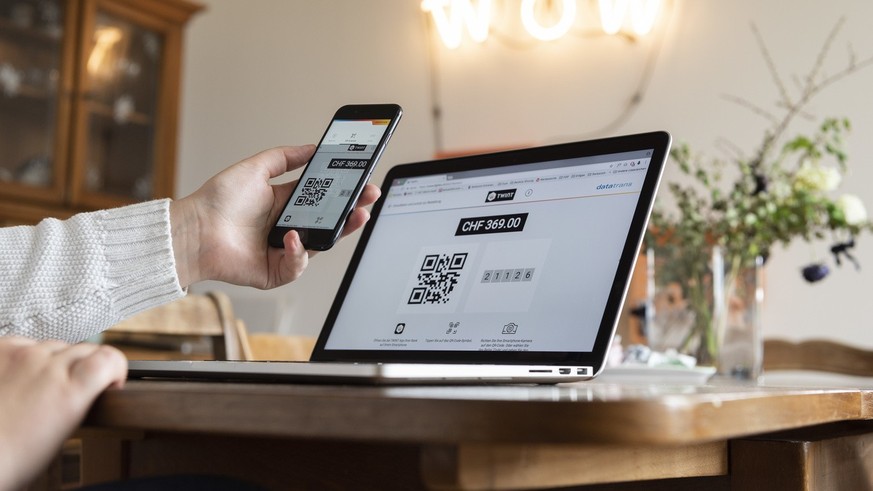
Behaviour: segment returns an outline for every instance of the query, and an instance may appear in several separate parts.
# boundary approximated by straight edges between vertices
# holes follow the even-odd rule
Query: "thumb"
[[[269,289],[284,285],[297,279],[303,272],[306,268],[308,264],[309,255],[302,243],[296,230],[291,230],[284,235],[283,242],[284,248],[281,250],[273,248],[269,252],[275,259],[270,261],[272,265],[269,272],[270,276],[268,283],[264,285],[264,289]]]

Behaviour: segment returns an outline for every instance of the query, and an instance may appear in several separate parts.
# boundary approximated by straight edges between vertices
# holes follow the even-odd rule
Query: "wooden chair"
[[[308,361],[316,341],[316,337],[292,335],[293,336],[268,333],[254,333],[249,336],[250,349],[253,360],[276,361]]]
[[[873,377],[873,350],[867,350],[832,341],[822,340],[810,340],[799,342],[792,342],[784,340],[772,339],[764,341],[763,371],[788,370],[807,370],[836,373],[848,375]]]
[[[190,294],[174,302],[147,310],[121,322],[103,333],[103,342],[117,347],[123,351],[129,359],[198,359],[249,360],[252,356],[244,323],[234,315],[230,299],[223,293],[214,291],[204,294]]]

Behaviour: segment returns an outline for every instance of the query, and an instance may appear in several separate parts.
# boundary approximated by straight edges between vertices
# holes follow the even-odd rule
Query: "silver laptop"
[[[643,134],[400,165],[389,170],[382,187],[383,197],[375,204],[324,325],[309,362],[261,361],[130,361],[130,377],[195,378],[317,382],[406,384],[411,383],[556,383],[591,379],[603,368],[670,146],[670,134],[656,132]]]

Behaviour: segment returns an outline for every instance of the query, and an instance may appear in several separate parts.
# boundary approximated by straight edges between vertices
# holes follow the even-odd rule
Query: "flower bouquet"
[[[673,334],[673,347],[696,356],[699,363],[708,364],[717,362],[731,322],[746,322],[754,340],[761,294],[759,269],[777,244],[787,245],[798,238],[811,243],[829,239],[832,257],[837,265],[848,263],[860,268],[852,253],[856,238],[863,232],[873,230],[862,200],[855,195],[837,192],[848,169],[848,156],[845,150],[845,138],[851,127],[847,118],[825,118],[811,133],[785,137],[790,125],[814,96],[833,83],[873,63],[873,57],[858,62],[852,57],[844,69],[833,75],[823,76],[821,65],[842,23],[838,23],[825,43],[815,65],[807,76],[797,97],[790,96],[773,66],[759,33],[755,33],[780,92],[779,115],[737,98],[731,99],[769,119],[771,125],[754,151],[748,156],[737,150],[727,159],[704,159],[693,153],[688,145],[678,144],[671,153],[671,159],[681,172],[683,181],[668,183],[669,194],[675,202],[675,210],[669,213],[659,206],[653,214],[646,246],[661,259],[657,273],[659,285],[673,285],[667,303],[679,307],[672,320],[658,317],[657,305],[647,325],[669,322],[681,325],[679,337]],[[823,280],[830,270],[825,256],[802,268],[802,277],[811,282]],[[668,329],[662,325],[658,333],[648,333],[664,341]],[[743,367],[753,376],[759,367]]]

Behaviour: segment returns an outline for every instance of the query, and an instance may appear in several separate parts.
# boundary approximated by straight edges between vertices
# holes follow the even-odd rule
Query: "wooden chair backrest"
[[[144,311],[117,324],[104,333],[104,342],[118,346],[131,358],[154,357],[161,349],[162,344],[168,348],[163,351],[172,351],[173,340],[185,339],[192,340],[208,340],[212,352],[205,357],[217,359],[244,360],[251,358],[247,335],[244,323],[235,317],[229,296],[221,292],[214,291],[203,294],[190,294],[176,301]],[[167,358],[185,358],[186,353],[165,353]]]
[[[860,376],[873,376],[873,350],[867,350],[828,340],[811,340],[796,342],[774,339],[764,341],[763,370],[812,370]]]
[[[252,355],[251,359],[267,361],[308,361],[316,341],[315,337],[296,335],[298,336],[292,336],[268,333],[252,333],[248,338]]]

